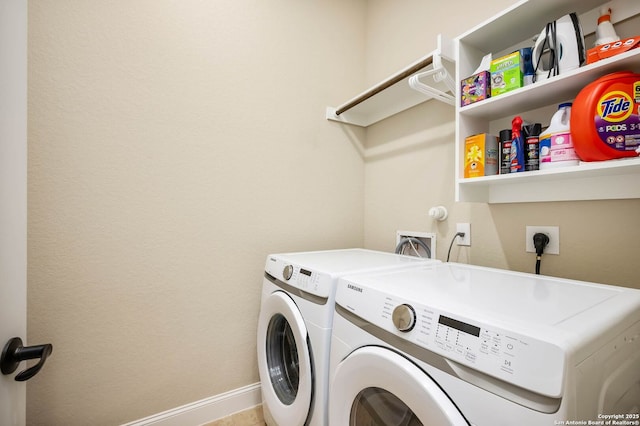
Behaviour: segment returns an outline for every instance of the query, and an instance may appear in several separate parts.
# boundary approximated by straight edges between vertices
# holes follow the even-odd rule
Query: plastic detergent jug
[[[561,103],[556,112],[552,117],[549,127],[543,131],[539,138],[540,170],[558,167],[577,165],[579,161],[578,157],[574,149],[570,128],[570,123],[572,103]]]
[[[602,77],[584,87],[575,99],[571,123],[571,131],[576,152],[582,161],[600,161],[618,158],[637,156],[640,148],[640,75],[629,71],[623,71],[610,74]]]

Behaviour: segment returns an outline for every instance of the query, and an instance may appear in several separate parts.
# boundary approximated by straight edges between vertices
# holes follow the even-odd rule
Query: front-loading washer
[[[640,290],[472,266],[448,263],[429,265],[403,271],[349,275],[341,278],[337,286],[330,361],[329,425],[457,425],[498,426],[503,425],[640,424]]]
[[[348,273],[409,268],[439,261],[362,249],[346,249],[310,252],[275,254],[267,256],[263,283],[261,307],[259,316],[257,338],[258,365],[261,383],[263,410],[267,424],[284,426],[313,425],[327,425],[327,405],[329,354],[334,307],[335,287],[339,277]]]

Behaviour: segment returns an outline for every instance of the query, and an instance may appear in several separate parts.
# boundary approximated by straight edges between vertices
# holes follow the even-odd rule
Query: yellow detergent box
[[[493,97],[523,86],[524,64],[519,51],[504,56],[491,61],[490,67],[491,81],[491,96]]]
[[[465,154],[464,177],[469,178],[493,175],[498,175],[498,137],[487,134],[478,134],[470,136],[465,139]]]

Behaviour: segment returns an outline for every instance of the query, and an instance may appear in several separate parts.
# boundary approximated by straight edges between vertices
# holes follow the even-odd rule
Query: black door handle
[[[31,378],[37,374],[43,366],[47,358],[51,355],[53,348],[51,344],[40,345],[24,347],[21,338],[15,337],[8,341],[3,350],[0,359],[0,369],[3,374],[7,375],[13,373],[17,368],[21,361],[33,359],[40,359],[37,364],[19,373],[15,378],[16,381],[25,381]]]

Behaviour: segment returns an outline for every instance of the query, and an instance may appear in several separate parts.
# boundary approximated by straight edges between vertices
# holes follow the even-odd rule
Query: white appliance
[[[532,60],[536,73],[536,81],[541,81],[557,75],[566,73],[571,70],[579,68],[583,64],[586,59],[586,55],[583,32],[576,13],[571,13],[547,24],[535,41],[535,43],[532,53]]]
[[[640,294],[639,290],[449,263],[423,266],[406,271],[349,275],[340,279],[337,290],[330,363],[329,424],[414,425],[474,425],[478,426],[521,425],[533,426],[567,424],[569,420],[585,422],[612,419],[637,421],[640,410]]]
[[[334,309],[335,288],[338,277],[347,273],[414,267],[438,261],[361,249],[325,251],[268,255],[266,262],[261,307],[258,324],[257,342],[258,364],[262,390],[263,408],[267,424],[284,426],[311,425],[327,425],[327,406],[329,350]]]

